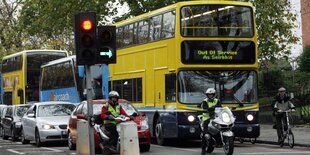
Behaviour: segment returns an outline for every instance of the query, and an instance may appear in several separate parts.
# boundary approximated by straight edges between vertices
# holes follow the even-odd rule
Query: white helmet
[[[213,95],[210,99],[213,99],[215,97],[216,91],[214,88],[208,88],[206,92],[205,93],[209,99],[209,96],[208,97],[209,94]]]
[[[110,91],[109,94],[109,99],[111,99],[113,97],[119,98],[119,93],[116,91]]]

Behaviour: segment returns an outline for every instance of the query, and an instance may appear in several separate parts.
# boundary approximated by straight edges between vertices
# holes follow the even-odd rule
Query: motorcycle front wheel
[[[223,136],[223,140],[224,144],[223,145],[223,149],[226,155],[232,155],[234,150],[234,138],[232,137],[227,137]]]

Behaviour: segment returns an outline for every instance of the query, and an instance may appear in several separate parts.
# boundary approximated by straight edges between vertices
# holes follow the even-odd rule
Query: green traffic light
[[[101,48],[99,55],[102,56],[108,56],[110,59],[113,55],[112,51],[108,48],[103,48],[102,50]]]

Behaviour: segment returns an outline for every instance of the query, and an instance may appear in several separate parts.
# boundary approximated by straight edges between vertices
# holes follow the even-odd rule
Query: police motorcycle
[[[215,115],[214,119],[211,119],[209,124],[208,125],[208,133],[204,135],[206,136],[200,138],[206,138],[206,147],[207,145],[206,152],[208,153],[212,153],[215,147],[223,147],[223,149],[226,155],[232,155],[234,150],[234,135],[232,131],[232,127],[234,126],[235,118],[232,113],[230,109],[227,107],[216,107],[215,110]],[[204,115],[198,115],[198,117],[200,124],[201,129],[203,132],[203,125],[202,116]]]
[[[120,154],[120,137],[118,137],[118,141],[116,146],[113,146],[110,141],[110,135],[109,131],[106,130],[103,125],[102,121],[99,121],[99,119],[97,120],[94,126],[95,132],[97,132],[100,136],[101,141],[100,146],[103,155],[109,155],[116,154]],[[120,136],[120,123],[125,122],[130,120],[130,118],[122,115],[119,116],[114,119],[117,120],[119,123],[115,126],[117,127],[117,131],[119,134]],[[100,117],[99,115],[98,117]]]

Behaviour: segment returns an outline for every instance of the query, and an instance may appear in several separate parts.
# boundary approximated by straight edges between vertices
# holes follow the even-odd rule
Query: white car
[[[74,104],[67,102],[54,101],[50,102],[42,102],[34,103],[28,110],[22,118],[22,131],[21,135],[22,143],[26,144],[30,142],[30,140],[35,140],[37,147],[41,146],[44,142],[59,141],[67,141],[68,136],[67,131],[67,125],[70,115],[75,108]]]

